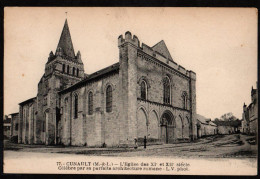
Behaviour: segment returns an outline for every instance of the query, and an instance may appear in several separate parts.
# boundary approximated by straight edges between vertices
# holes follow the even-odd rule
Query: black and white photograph
[[[257,37],[258,13],[257,8],[202,8],[142,7],[5,7],[4,12],[4,110],[3,123],[4,129],[3,173],[92,174],[143,174],[166,175],[257,175],[258,133]]]

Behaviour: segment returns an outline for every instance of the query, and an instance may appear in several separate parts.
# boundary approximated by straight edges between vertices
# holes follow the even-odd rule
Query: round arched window
[[[109,85],[106,90],[106,112],[111,112],[112,110],[112,87]]]

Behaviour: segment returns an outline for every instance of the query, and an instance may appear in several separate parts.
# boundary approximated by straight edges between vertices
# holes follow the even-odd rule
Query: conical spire
[[[72,58],[75,58],[75,55],[73,46],[70,33],[67,20],[66,18],[65,22],[62,32],[57,48],[56,53],[57,55],[57,52],[61,51],[63,55],[68,56]]]

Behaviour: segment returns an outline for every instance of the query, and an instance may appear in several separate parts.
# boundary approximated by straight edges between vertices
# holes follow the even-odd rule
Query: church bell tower
[[[37,117],[39,128],[42,131],[37,131],[38,135],[37,139],[38,143],[42,143],[48,145],[54,144],[58,144],[59,139],[58,137],[59,135],[58,126],[60,122],[60,107],[59,96],[58,92],[67,88],[84,79],[84,66],[82,61],[80,52],[78,51],[76,56],[75,54],[71,37],[70,33],[67,19],[66,19],[57,47],[55,54],[51,51],[48,58],[47,62],[45,65],[45,71],[38,85],[37,102]]]

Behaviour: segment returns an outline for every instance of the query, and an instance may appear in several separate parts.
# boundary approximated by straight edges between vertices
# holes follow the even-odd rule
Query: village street
[[[15,144],[5,141],[4,150],[4,159],[13,158],[17,158],[29,156],[33,156],[33,153],[42,153],[41,157],[45,156],[49,156],[48,154],[52,153],[52,157],[55,154],[67,154],[87,155],[100,156],[105,156],[136,157],[134,156],[143,157],[165,157],[194,158],[257,158],[257,146],[252,136],[248,136],[240,134],[233,134],[231,135],[219,135],[202,138],[194,142],[190,143],[169,144],[159,145],[148,145],[145,150],[141,145],[138,149],[128,148],[98,148],[76,147],[69,146],[69,147],[54,146],[34,145]]]
[[[168,144],[160,145],[148,145],[145,150],[141,145],[138,149],[128,148],[99,148],[51,146],[15,144],[5,141],[4,160],[4,173],[76,173],[101,174],[112,173],[128,172],[128,174],[139,173],[135,169],[131,169],[133,164],[139,166],[143,163],[150,164],[151,170],[159,169],[149,174],[187,174],[187,171],[197,175],[208,174],[230,174],[243,175],[248,174],[252,175],[256,173],[257,163],[257,146],[255,143],[255,137],[236,134],[230,135],[219,135],[203,138],[191,143]],[[85,166],[84,170],[80,167],[72,167],[75,162]],[[166,169],[168,165],[174,166],[172,170]],[[161,167],[161,162],[166,168]],[[201,169],[203,167],[203,173]],[[140,171],[141,173],[146,171]]]

